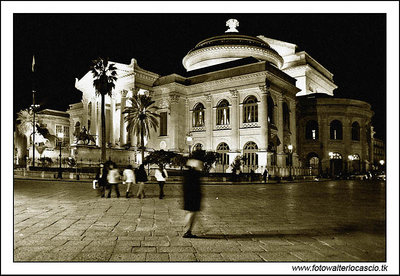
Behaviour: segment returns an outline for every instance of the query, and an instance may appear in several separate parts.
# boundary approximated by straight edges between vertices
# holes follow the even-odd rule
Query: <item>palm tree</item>
[[[115,64],[109,64],[108,59],[99,58],[93,61],[93,65],[91,67],[91,71],[94,78],[93,85],[95,89],[97,96],[101,96],[101,158],[102,162],[106,162],[106,135],[105,112],[105,95],[112,96],[112,91],[115,87],[115,83],[117,79],[116,75],[117,75]]]
[[[156,131],[159,125],[157,118],[161,116],[156,113],[159,108],[153,105],[156,102],[151,99],[151,97],[145,94],[140,94],[137,92],[133,92],[133,96],[129,99],[131,103],[131,106],[126,107],[122,113],[127,114],[125,117],[125,121],[127,122],[127,129],[128,133],[134,132],[132,133],[138,137],[140,136],[141,147],[142,163],[144,162],[144,152],[145,148],[144,143],[144,136],[150,138],[150,128],[152,128]]]
[[[33,114],[30,113],[28,109],[26,109],[19,111],[17,114],[17,120],[18,124],[17,125],[17,129],[19,133],[25,135],[27,139],[27,145],[29,145],[29,138],[30,136],[33,132],[33,126],[32,128],[33,122]]]

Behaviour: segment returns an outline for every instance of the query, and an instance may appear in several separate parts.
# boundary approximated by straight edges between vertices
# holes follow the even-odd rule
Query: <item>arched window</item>
[[[306,129],[305,138],[309,140],[318,140],[319,138],[319,134],[318,123],[314,120],[309,120],[306,124]]]
[[[267,102],[268,108],[268,122],[272,124],[275,124],[274,111],[274,102],[271,96],[268,96],[267,100],[268,104]]]
[[[247,142],[249,143],[246,143],[243,149],[243,154],[245,158],[245,165],[249,168],[253,168],[258,166],[258,155],[255,153],[258,151],[258,147],[256,143],[252,142]]]
[[[289,130],[290,128],[290,115],[288,106],[286,102],[283,102],[282,106],[283,118],[283,127],[285,130]]]
[[[342,124],[341,122],[337,120],[333,120],[330,124],[330,139],[333,140],[342,140],[343,138]]]
[[[220,154],[220,158],[218,159],[218,163],[221,164],[228,165],[229,163],[229,158],[228,154],[229,150],[229,146],[225,143],[220,143],[217,148],[216,152]]]
[[[204,107],[202,103],[198,103],[195,107],[193,111],[193,126],[195,127],[199,127],[204,126],[204,115],[205,115],[204,111]]]
[[[217,108],[217,112],[216,116],[217,116],[216,120],[216,124],[219,125],[229,125],[229,119],[230,121],[229,112],[229,104],[227,100],[223,100],[218,104]]]
[[[358,122],[353,122],[352,127],[352,140],[359,141],[360,141],[360,126]]]
[[[249,96],[243,103],[243,111],[244,117],[243,122],[245,123],[258,122],[258,106],[256,97],[252,96]]]

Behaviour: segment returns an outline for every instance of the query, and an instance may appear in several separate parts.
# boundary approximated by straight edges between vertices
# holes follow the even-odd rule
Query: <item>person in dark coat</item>
[[[137,197],[141,199],[145,197],[144,189],[144,185],[148,180],[147,174],[145,169],[144,164],[141,164],[138,169],[136,175],[136,180],[139,185],[138,194],[137,192]]]
[[[96,180],[97,179],[99,184],[101,197],[104,198],[105,196],[105,192],[109,187],[108,181],[107,179],[108,171],[108,167],[101,163],[100,166],[99,170],[96,176]]]
[[[187,211],[185,219],[185,234],[182,236],[185,238],[196,238],[197,236],[192,234],[192,231],[194,224],[197,212],[200,211],[201,205],[201,172],[203,168],[203,164],[202,161],[194,159],[189,159],[187,163],[188,170],[184,173],[183,188],[184,204],[183,209]]]
[[[264,183],[267,183],[268,177],[268,171],[266,167],[263,173],[263,179]]]

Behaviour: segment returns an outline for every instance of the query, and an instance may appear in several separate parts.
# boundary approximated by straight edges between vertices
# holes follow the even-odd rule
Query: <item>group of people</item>
[[[123,171],[121,175],[119,170],[115,166],[112,162],[107,164],[100,164],[100,168],[96,176],[95,180],[98,181],[99,191],[102,198],[106,196],[107,191],[107,198],[111,198],[111,194],[112,190],[115,190],[117,198],[120,198],[119,183],[126,184],[126,193],[125,197],[128,198],[131,196],[133,187],[134,184],[138,184],[138,190],[136,196],[141,199],[145,197],[145,193],[144,188],[145,184],[148,180],[148,176],[145,169],[144,164],[141,164],[138,169],[133,169],[132,165],[128,165]],[[164,198],[164,185],[166,180],[168,176],[167,172],[162,165],[155,171],[155,176],[159,184],[160,188],[159,198],[161,199]]]
[[[201,200],[202,196],[201,189],[201,177],[203,169],[203,162],[196,159],[189,159],[186,164],[187,170],[184,171],[183,186],[182,184],[184,201],[183,202],[183,209],[186,210],[185,221],[185,232],[183,236],[185,238],[198,238],[192,232],[193,227],[196,220],[196,216],[201,207]],[[110,198],[112,189],[116,191],[117,197],[120,197],[118,185],[121,181],[126,184],[126,197],[129,198],[133,184],[138,183],[139,185],[137,196],[139,198],[145,198],[144,187],[144,183],[148,181],[148,177],[143,164],[141,164],[137,170],[133,170],[132,166],[128,165],[126,169],[123,170],[122,177],[118,170],[112,162],[106,166],[103,164],[100,165],[100,169],[96,177],[99,184],[99,189],[102,197],[105,197],[106,191],[108,191],[107,198]],[[161,165],[156,170],[154,175],[159,185],[160,190],[159,197],[160,199],[164,198],[164,186],[168,175],[166,169]]]

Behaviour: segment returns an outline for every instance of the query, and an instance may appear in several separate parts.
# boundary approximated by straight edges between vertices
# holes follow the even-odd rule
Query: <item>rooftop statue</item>
[[[236,29],[239,25],[239,21],[235,19],[230,19],[226,21],[226,26],[230,28],[224,32],[226,33],[233,32],[240,32]]]

